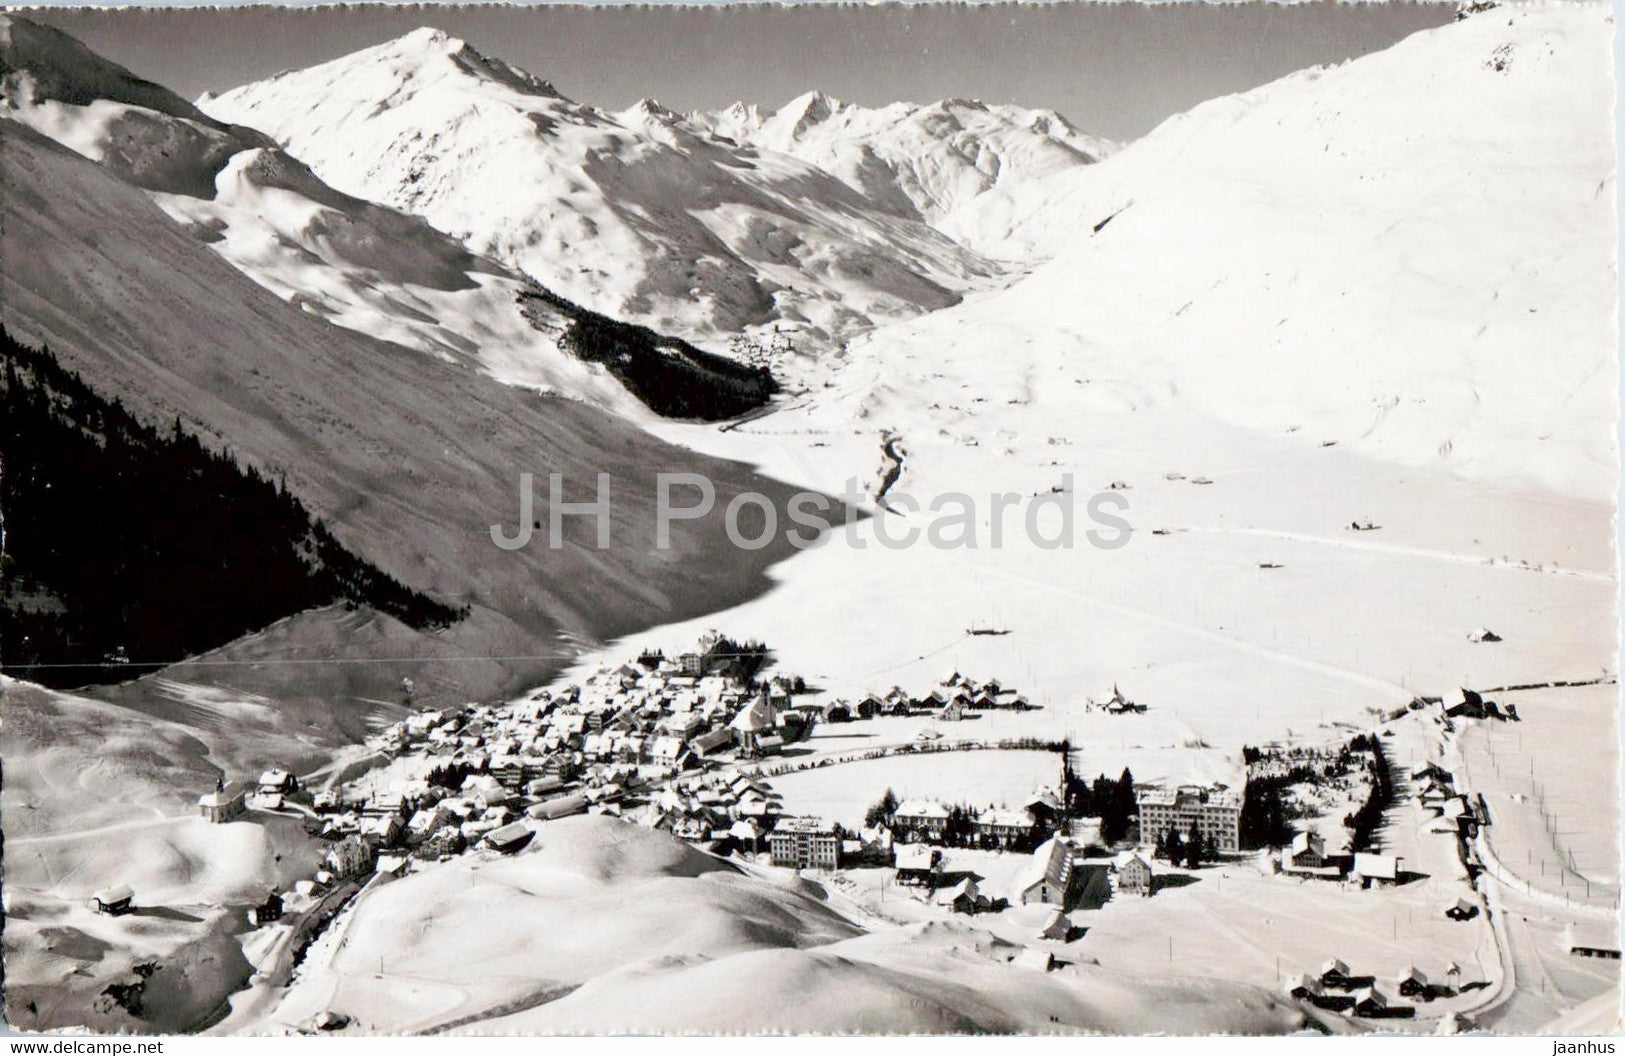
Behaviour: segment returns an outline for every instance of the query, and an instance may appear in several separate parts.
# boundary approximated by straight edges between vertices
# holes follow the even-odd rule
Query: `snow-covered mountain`
[[[163,87],[141,80],[54,29],[16,18],[0,18],[0,96],[11,119],[30,126],[150,193],[160,206],[224,259],[287,302],[346,328],[429,353],[446,362],[470,362],[499,380],[594,403],[632,421],[650,418],[652,410],[611,371],[572,352],[571,327],[580,314],[554,298],[539,297],[537,283],[512,268],[476,254],[419,218],[335,191],[260,132],[214,120]],[[668,398],[660,407],[666,413],[700,413]]]
[[[872,109],[836,100],[820,92],[809,92],[770,112],[740,102],[720,111],[689,113],[688,125],[739,143],[798,157],[836,176],[874,203],[938,227],[977,197],[995,188],[1008,190],[1040,178],[1093,163],[1117,149],[1117,144],[1079,131],[1057,112],[952,98],[925,105],[902,102]]]
[[[338,190],[406,210],[590,308],[714,342],[753,329],[788,323],[813,341],[842,339],[877,322],[944,308],[1001,270],[925,224],[896,201],[877,203],[839,176],[790,155],[731,141],[647,101],[617,115],[564,98],[544,81],[480,54],[463,41],[430,28],[345,57],[198,100],[204,112],[261,128]]]
[[[876,371],[877,394],[859,398],[865,413],[889,420],[922,417],[924,376],[988,376],[988,348],[1019,349],[1022,369],[1045,381],[1034,402],[1133,412],[1160,407],[1282,436],[1292,432],[1406,464],[1439,466],[1476,479],[1518,480],[1589,497],[1611,496],[1616,469],[1611,434],[1616,401],[1614,152],[1606,6],[1548,4],[1496,8],[1334,67],[1305,70],[1248,92],[1202,103],[1101,163],[984,195],[952,219],[975,231],[973,242],[1049,262],[1010,287],[929,317],[887,328],[854,353]],[[914,380],[902,366],[917,348],[931,350]]]
[[[736,464],[707,459],[660,443],[618,416],[493,380],[455,334],[442,335],[447,354],[430,356],[357,330],[416,340],[444,304],[472,318],[483,282],[521,286],[415,219],[336,195],[256,134],[199,118],[158,88],[137,82],[56,32],[7,16],[0,140],[1,319],[19,342],[47,346],[65,366],[151,424],[179,421],[206,442],[285,484],[351,549],[414,588],[471,611],[444,633],[418,634],[381,616],[309,612],[239,645],[244,654],[344,648],[404,658],[439,655],[543,657],[556,650],[559,631],[588,640],[644,623],[661,611],[701,611],[712,597],[752,588],[770,556],[742,555],[700,521],[668,552],[651,551],[655,472],[699,469],[725,490],[783,490]],[[616,490],[611,535],[625,544],[605,552],[567,531],[564,548],[496,549],[488,526],[513,518],[520,472],[538,474],[537,515],[546,528],[546,472],[564,473],[571,494],[607,471]],[[526,679],[549,660],[462,666],[453,680],[465,694]],[[239,678],[298,696],[317,692],[319,671],[270,666]],[[491,313],[546,312],[498,290],[486,303]],[[336,326],[325,317],[370,309],[389,319]],[[183,167],[173,144],[202,143]],[[391,681],[385,665],[378,665],[372,692]],[[284,275],[298,294],[272,290]],[[561,358],[558,372],[586,369]]]

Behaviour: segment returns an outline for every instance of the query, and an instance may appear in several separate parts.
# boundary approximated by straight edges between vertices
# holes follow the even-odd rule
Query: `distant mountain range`
[[[566,99],[545,81],[481,54],[458,38],[427,28],[322,65],[286,73],[198,101],[205,113],[260,128],[340,191],[402,209],[589,308],[701,341],[784,327],[802,333],[802,346],[829,346],[886,321],[944,307],[1007,270],[931,226],[982,192],[1090,163],[1107,150],[1052,113],[959,102],[864,111],[812,94],[768,116],[741,106],[715,115],[679,115],[647,100],[617,114]]]

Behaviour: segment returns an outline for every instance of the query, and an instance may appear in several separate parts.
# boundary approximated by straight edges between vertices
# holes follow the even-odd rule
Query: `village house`
[[[1407,967],[1405,971],[1398,976],[1397,985],[1397,993],[1403,997],[1423,997],[1431,1000],[1431,988],[1425,974],[1413,965]]]
[[[1118,894],[1148,896],[1154,892],[1154,872],[1150,861],[1136,851],[1128,850],[1114,858],[1113,867],[1116,880],[1115,889]]]
[[[1380,886],[1391,886],[1400,882],[1400,858],[1394,856],[1374,853],[1355,853],[1353,863],[1353,873],[1363,887]]]
[[[1300,832],[1295,835],[1290,845],[1281,851],[1281,868],[1284,873],[1330,879],[1340,879],[1344,873],[1343,858],[1327,854],[1324,839],[1316,832]]]
[[[897,839],[903,842],[919,842],[942,843],[949,816],[949,810],[941,804],[930,800],[912,799],[900,804],[893,813],[893,826]]]
[[[1334,957],[1327,960],[1322,966],[1319,978],[1321,988],[1328,988],[1347,989],[1352,978],[1351,971],[1347,963]]]
[[[1314,1002],[1323,995],[1323,989],[1319,981],[1302,972],[1294,976],[1289,976],[1283,983],[1282,989],[1287,996],[1295,1000]]]
[[[841,836],[833,824],[816,817],[788,817],[780,820],[767,837],[773,865],[797,868],[813,868],[833,870],[839,866]]]
[[[970,915],[986,911],[991,908],[991,900],[981,893],[973,878],[965,877],[959,883],[939,891],[934,896],[934,901],[950,908],[955,912]]]
[[[359,836],[353,835],[344,838],[330,848],[323,860],[327,867],[337,878],[346,879],[361,875],[370,871],[374,857],[374,850],[371,844]]]
[[[1012,886],[1022,904],[1042,903],[1060,906],[1064,910],[1072,908],[1075,894],[1074,849],[1069,841],[1058,836],[1047,841],[1033,852],[1030,863]]]
[[[522,822],[514,822],[497,828],[486,834],[482,842],[488,848],[505,854],[515,852],[531,841],[534,832]]]
[[[251,927],[260,927],[281,919],[284,912],[284,903],[283,898],[276,888],[272,888],[263,900],[256,904],[249,906],[247,910],[247,918]]]
[[[297,790],[298,786],[297,778],[288,771],[281,769],[271,769],[263,772],[260,777],[258,785],[258,792],[262,795],[270,796],[277,795],[287,795]]]
[[[127,885],[120,885],[96,891],[90,898],[89,907],[96,913],[115,916],[133,912],[133,890]]]
[[[895,848],[895,879],[901,885],[936,887],[940,877],[941,852],[938,848],[923,844],[898,844]]]

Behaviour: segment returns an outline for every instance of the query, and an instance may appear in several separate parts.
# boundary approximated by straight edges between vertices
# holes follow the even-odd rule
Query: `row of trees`
[[[1217,860],[1217,849],[1202,833],[1196,823],[1192,822],[1187,832],[1182,836],[1173,826],[1158,835],[1153,856],[1168,861],[1173,864],[1195,869],[1205,862],[1211,862]]]
[[[1115,844],[1131,834],[1138,809],[1133,777],[1127,767],[1115,781],[1101,774],[1089,783],[1073,772],[1068,754],[1063,778],[1066,813],[1073,817],[1099,817],[1101,821],[1101,839],[1107,845]]]
[[[225,453],[211,450],[177,421],[163,431],[142,423],[116,399],[106,400],[46,350],[24,347],[0,327],[0,511],[7,539],[0,577],[0,650],[11,673],[57,687],[123,680],[141,667],[166,665],[218,646],[293,613],[341,600],[352,606],[370,605],[422,630],[448,625],[467,613],[414,590],[345,549],[284,485]]]

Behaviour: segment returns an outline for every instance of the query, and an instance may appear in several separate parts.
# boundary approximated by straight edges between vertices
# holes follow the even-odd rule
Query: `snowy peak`
[[[723,139],[651,98],[615,114],[564,99],[536,78],[440,33],[422,30],[325,64],[279,76],[200,101],[210,114],[263,128],[334,188],[421,216],[474,251],[515,267],[576,304],[720,347],[787,322],[813,344],[837,343],[885,318],[906,317],[945,306],[998,269],[890,202],[876,202],[812,162]],[[804,101],[803,115],[829,120],[840,104],[815,96]]]
[[[478,90],[483,86],[496,86],[519,95],[555,99],[562,98],[551,83],[500,60],[485,55],[463,39],[426,25],[394,39],[307,69],[279,73],[268,80],[273,83],[286,78],[320,77],[338,83],[351,82],[354,91],[380,105],[420,91],[457,86],[465,90]],[[199,98],[199,105],[205,108],[217,97],[211,93]]]
[[[1033,110],[972,99],[950,98],[927,104],[897,103],[875,109],[843,102],[819,90],[800,95],[769,114],[739,102],[718,112],[690,114],[689,125],[730,141],[793,156],[832,174],[863,195],[894,212],[944,229],[952,216],[992,189],[1007,189],[1097,161],[1116,149],[1116,144],[1084,134],[1053,110]]]

